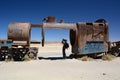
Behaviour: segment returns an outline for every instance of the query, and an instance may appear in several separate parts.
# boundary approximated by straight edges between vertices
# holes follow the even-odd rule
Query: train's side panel
[[[77,22],[77,29],[76,31],[70,30],[70,39],[72,47],[72,53],[81,54],[89,54],[96,53],[107,52],[108,50],[108,45],[107,43],[109,40],[108,24],[106,23],[83,23],[79,22],[78,24]]]

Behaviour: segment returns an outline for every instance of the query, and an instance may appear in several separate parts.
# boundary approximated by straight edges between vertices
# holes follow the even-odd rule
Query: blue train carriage
[[[108,52],[108,45],[109,37],[108,24],[105,20],[103,21],[104,20],[100,21],[98,19],[98,21],[91,23],[78,22],[76,25],[77,25],[77,26],[76,30],[70,30],[70,42],[72,46],[72,53],[74,54],[71,54],[75,56],[82,55],[91,55],[95,57],[97,56],[97,54]]]
[[[13,44],[12,40],[0,40],[0,61],[4,61],[5,59],[12,58],[12,44]]]

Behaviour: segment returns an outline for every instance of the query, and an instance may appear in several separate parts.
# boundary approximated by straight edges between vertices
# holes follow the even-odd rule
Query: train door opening
[[[42,54],[39,56],[46,57],[61,57],[62,58],[63,57],[62,52],[62,50],[63,44],[61,43],[62,39],[67,39],[68,44],[69,42],[69,30],[65,29],[50,29],[46,28],[48,29],[44,29],[45,37],[45,45],[42,49],[42,46],[41,49],[39,53]],[[71,52],[71,50],[69,47],[67,51],[66,49],[66,53],[68,53],[65,55],[69,56]]]
[[[35,45],[40,46],[42,45],[40,45],[41,41],[41,33],[40,35],[41,31],[41,28],[31,28],[30,34],[32,35],[30,36],[31,38],[30,37],[31,42],[31,46],[37,46]]]

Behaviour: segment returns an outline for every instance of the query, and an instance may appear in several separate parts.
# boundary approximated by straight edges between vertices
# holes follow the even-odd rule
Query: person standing
[[[69,48],[69,44],[68,44],[66,39],[62,39],[62,43],[63,45],[62,50],[63,58],[65,59],[66,58],[66,54],[65,50]]]

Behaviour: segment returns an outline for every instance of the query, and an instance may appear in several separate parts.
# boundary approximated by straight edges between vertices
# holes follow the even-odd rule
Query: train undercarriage
[[[38,48],[36,47],[31,47],[24,45],[25,46],[21,45],[22,46],[18,45],[20,46],[16,45],[13,45],[12,41],[5,40],[1,40],[0,43],[1,41],[0,48],[0,61],[11,60],[17,61],[21,61],[25,60],[26,55],[28,57],[26,58],[33,59],[37,59]]]

